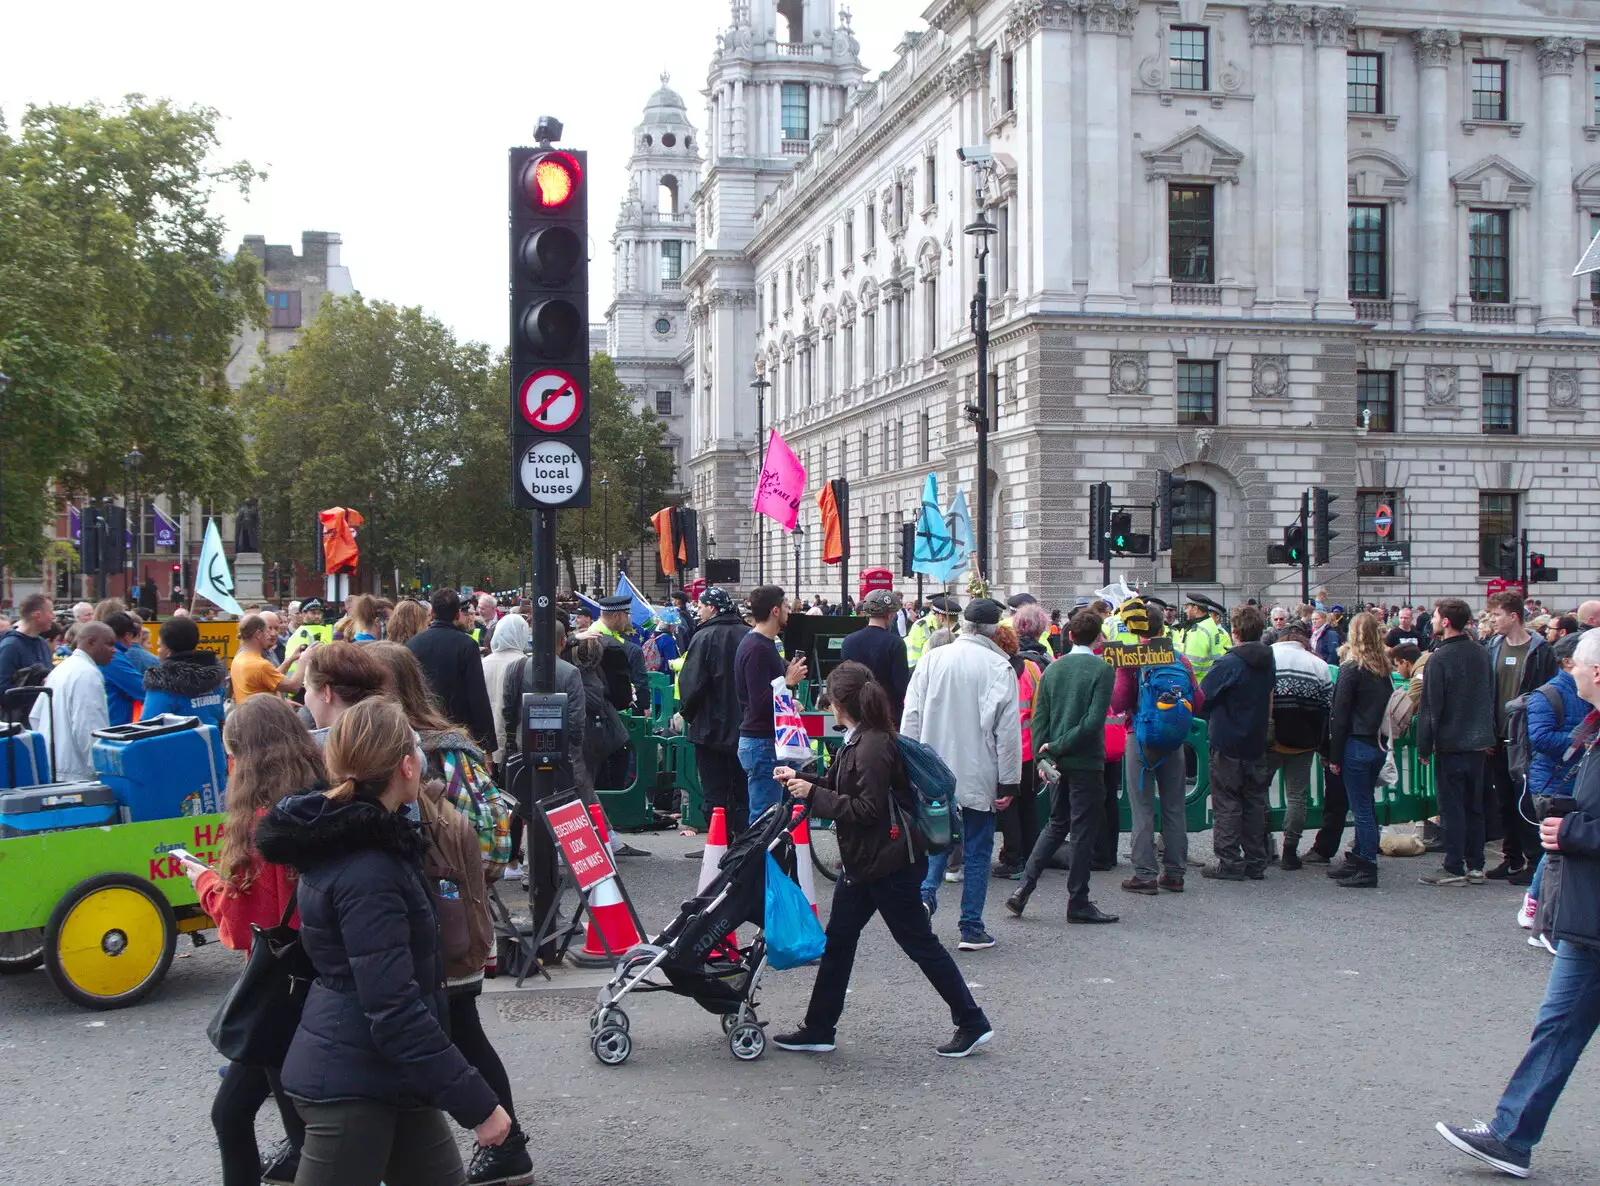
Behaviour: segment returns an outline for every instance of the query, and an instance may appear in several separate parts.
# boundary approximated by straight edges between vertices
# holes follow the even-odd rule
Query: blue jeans
[[[1527,893],[1534,901],[1538,901],[1542,888],[1547,854],[1541,852]]]
[[[1570,941],[1560,943],[1528,1048],[1505,1089],[1490,1127],[1495,1136],[1516,1151],[1528,1154],[1542,1137],[1549,1116],[1587,1044],[1600,1022],[1600,951]]]
[[[960,808],[964,870],[962,885],[962,901],[959,927],[963,938],[984,933],[982,914],[986,901],[995,831],[995,813]],[[949,858],[949,851],[929,856],[927,875],[922,884],[921,897],[931,905],[936,904],[938,887],[942,884]]]
[[[752,824],[770,807],[779,802],[782,796],[782,787],[772,776],[777,763],[774,739],[770,738],[752,738],[740,737],[738,745],[738,759],[746,774],[748,794],[748,818]]]
[[[1368,862],[1376,862],[1379,852],[1379,830],[1375,815],[1374,796],[1377,775],[1384,761],[1384,751],[1358,738],[1350,737],[1345,742],[1341,770],[1354,823],[1354,852],[1357,857]]]

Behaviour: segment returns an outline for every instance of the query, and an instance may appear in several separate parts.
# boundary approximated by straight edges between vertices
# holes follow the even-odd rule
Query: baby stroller
[[[733,1056],[745,1062],[761,1058],[766,1046],[765,1023],[756,1016],[756,997],[766,961],[766,944],[761,930],[765,909],[766,854],[771,851],[780,866],[793,875],[795,850],[791,832],[803,817],[787,796],[760,816],[748,830],[732,842],[719,863],[717,877],[701,893],[684,903],[678,916],[652,942],[637,944],[621,957],[611,981],[600,990],[590,1021],[592,1052],[601,1063],[612,1067],[627,1061],[632,1049],[628,1015],[618,1006],[627,994],[664,991],[691,998],[708,1012],[719,1016]],[[729,941],[738,926],[752,924],[759,929],[746,947]]]

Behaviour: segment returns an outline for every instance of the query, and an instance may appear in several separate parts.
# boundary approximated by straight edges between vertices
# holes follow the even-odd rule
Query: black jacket
[[[1038,638],[1019,636],[1019,655],[1024,658],[1032,659],[1042,671],[1057,656]]]
[[[1209,747],[1214,751],[1239,760],[1261,760],[1266,753],[1271,701],[1275,680],[1275,661],[1271,648],[1257,641],[1237,645],[1218,658],[1202,682],[1203,703],[1197,715],[1207,718]]]
[[[1334,690],[1334,701],[1330,724],[1332,762],[1342,764],[1345,741],[1355,736],[1377,746],[1393,686],[1390,680],[1379,676],[1357,663],[1347,662],[1341,666]]]
[[[750,629],[736,613],[722,613],[700,625],[691,641],[678,680],[681,713],[687,725],[686,735],[691,743],[730,753],[737,752],[742,711],[734,678],[735,661],[739,645]]]
[[[924,841],[914,822],[912,794],[893,734],[857,729],[844,744],[825,775],[800,774],[813,785],[810,801],[812,813],[820,818],[834,820],[844,874],[856,881],[872,881],[904,870],[925,855]],[[891,807],[891,798],[902,809],[898,817]]]
[[[254,837],[264,859],[299,870],[297,897],[303,947],[318,972],[282,1071],[283,1086],[293,1096],[312,1101],[367,1099],[400,1106],[441,1107],[467,1128],[483,1122],[498,1104],[496,1095],[451,1042],[446,1030],[445,971],[432,895],[425,883],[421,863],[425,842],[419,826],[365,798],[339,803],[316,791],[283,800],[259,820]]]
[[[840,648],[841,660],[863,663],[888,693],[894,718],[897,723],[902,714],[910,677],[905,641],[893,628],[881,628],[870,625],[845,637]]]
[[[1422,690],[1417,716],[1417,750],[1424,759],[1438,753],[1465,753],[1489,750],[1495,743],[1495,681],[1489,653],[1465,634],[1438,639],[1423,669]]]
[[[431,690],[445,716],[469,730],[485,754],[493,754],[498,747],[479,648],[470,635],[451,624],[436,620],[405,644],[421,665]]]
[[[1551,925],[1552,938],[1564,942],[1569,940],[1587,947],[1600,947],[1600,756],[1592,742],[1582,761],[1572,794],[1577,805],[1575,810],[1563,818],[1558,836],[1560,874],[1559,889],[1555,894]],[[1586,723],[1591,729],[1596,722],[1596,714],[1591,713]]]

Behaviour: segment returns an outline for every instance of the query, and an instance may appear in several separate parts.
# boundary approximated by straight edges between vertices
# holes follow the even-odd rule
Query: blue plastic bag
[[[814,962],[822,956],[825,946],[825,934],[803,891],[781,868],[770,852],[766,856],[765,910],[763,927],[769,965],[780,971]]]

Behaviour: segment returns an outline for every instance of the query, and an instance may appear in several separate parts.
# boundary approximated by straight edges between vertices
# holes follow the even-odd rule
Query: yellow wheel
[[[145,880],[127,873],[110,873],[79,882],[55,907],[45,929],[44,957],[47,973],[63,996],[84,1007],[100,1010],[119,1008],[139,1002],[164,978],[173,957],[178,929],[170,903]]]

